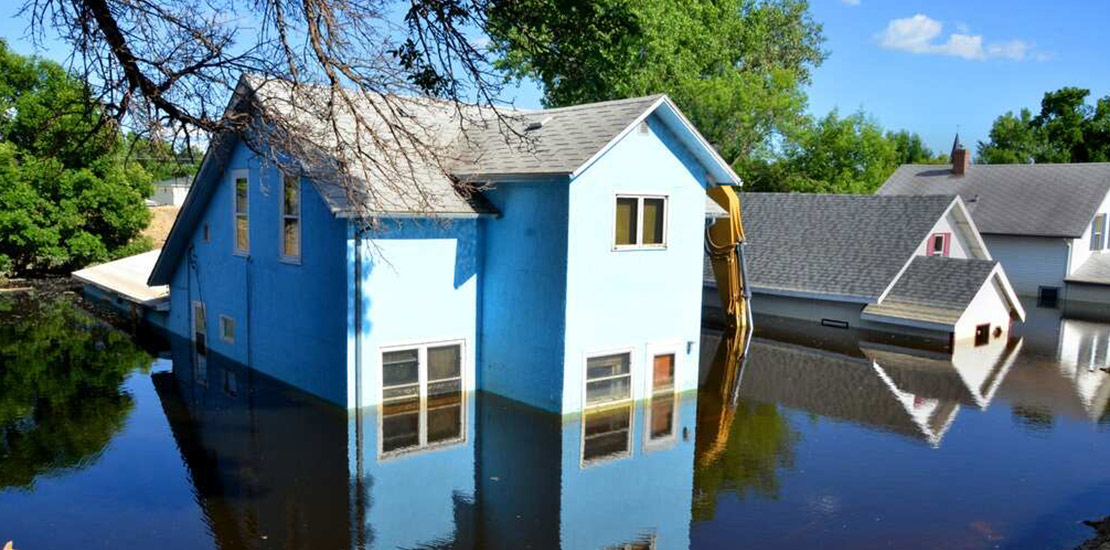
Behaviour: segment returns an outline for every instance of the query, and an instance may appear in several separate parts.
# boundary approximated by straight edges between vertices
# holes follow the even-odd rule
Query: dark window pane
[[[419,380],[418,359],[418,350],[404,350],[393,352],[387,352],[383,354],[383,386],[387,387],[412,384],[417,384]]]
[[[674,426],[674,419],[675,401],[672,395],[671,397],[656,398],[651,401],[651,409],[650,438],[655,439],[667,437],[673,434]]]
[[[382,450],[386,453],[419,446],[419,399],[411,399],[401,402],[382,406]]]
[[[292,175],[285,175],[283,184],[284,186],[284,199],[283,214],[289,216],[294,216],[299,217],[300,201],[299,192],[300,194],[299,177]]]
[[[237,178],[235,181],[235,212],[238,214],[247,214],[248,202],[248,184],[246,178]]]
[[[283,255],[287,257],[295,258],[300,256],[300,227],[298,218],[286,218],[284,221],[283,236]]]
[[[674,382],[675,354],[666,354],[664,355],[655,355],[653,362],[653,382],[652,387],[654,391],[673,388]]]
[[[623,407],[585,414],[583,422],[584,437],[583,448],[583,461],[588,461],[617,456],[626,455],[629,450],[629,441],[632,407],[628,405]]]
[[[631,396],[630,389],[630,377],[623,377],[589,382],[587,385],[586,395],[587,405],[592,405],[602,403],[627,399]]]
[[[606,377],[627,374],[630,372],[630,354],[625,353],[605,356],[595,357],[587,359],[587,377],[589,380]]]
[[[433,381],[451,378],[455,378],[461,376],[461,346],[457,345],[429,348],[427,352],[428,368],[428,380]]]
[[[615,244],[620,245],[632,245],[636,244],[637,223],[638,213],[638,199],[634,198],[617,198],[616,221]]]
[[[461,439],[463,431],[462,412],[462,398],[460,392],[455,393],[430,400],[427,416],[427,442],[430,444],[452,440]]]
[[[651,244],[656,245],[663,244],[664,240],[664,221],[665,200],[661,198],[644,198],[644,203],[642,244]]]

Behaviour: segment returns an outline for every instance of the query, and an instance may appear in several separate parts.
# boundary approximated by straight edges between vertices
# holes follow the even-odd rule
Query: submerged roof
[[[83,283],[91,285],[141,305],[155,307],[169,300],[169,287],[165,285],[151,286],[146,283],[160,253],[160,249],[147,252],[76,271],[71,275]]]
[[[876,302],[893,282],[935,225],[956,201],[955,196],[906,197],[764,193],[746,193],[740,198],[747,239],[745,253],[751,285],[758,290],[788,293],[821,294],[864,302]]]
[[[913,195],[958,194],[963,198],[981,233],[1080,238],[1110,189],[1110,163],[1085,163],[1087,164],[971,165],[962,176],[955,176],[947,165],[902,165],[876,193],[882,195]]]
[[[869,305],[863,309],[866,314],[891,317],[947,325],[955,325],[978,292],[998,268],[998,262],[991,260],[963,259],[936,256],[932,257],[916,256],[881,303]]]
[[[1100,253],[1096,252],[1091,254],[1089,258],[1082,264],[1070,275],[1065,280],[1069,282],[1110,285],[1110,253]]]

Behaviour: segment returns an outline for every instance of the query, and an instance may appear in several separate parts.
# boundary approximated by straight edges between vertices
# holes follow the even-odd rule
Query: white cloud
[[[958,31],[949,35],[946,40],[937,40],[942,38],[943,24],[923,14],[918,14],[911,17],[891,20],[884,31],[876,35],[880,46],[887,49],[905,51],[918,54],[929,54],[951,56],[969,60],[982,60],[998,58],[1020,61],[1028,57],[1033,47],[1030,43],[1015,39],[1003,42],[985,43],[982,35],[971,35],[966,24],[960,23],[956,25]]]

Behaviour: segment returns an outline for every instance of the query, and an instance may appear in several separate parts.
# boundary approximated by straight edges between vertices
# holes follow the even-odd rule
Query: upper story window
[[[247,175],[243,174],[235,177],[234,182],[235,249],[236,253],[245,255],[249,253],[249,187]]]
[[[949,257],[951,233],[937,233],[932,235],[929,240],[927,251],[927,256],[938,256]]]
[[[281,250],[280,254],[282,260],[296,262],[300,261],[301,255],[301,185],[299,176],[292,174],[283,174],[281,205],[281,239],[280,244]]]
[[[618,195],[616,199],[615,234],[614,247],[618,249],[653,248],[666,248],[666,232],[667,198],[663,196],[640,196]]]
[[[1104,249],[1106,242],[1106,230],[1107,214],[1097,214],[1092,222],[1091,235],[1090,250],[1094,251]]]

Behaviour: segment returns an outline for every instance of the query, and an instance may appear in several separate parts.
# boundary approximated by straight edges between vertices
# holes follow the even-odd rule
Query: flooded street
[[[1110,514],[1110,377],[1107,373],[1110,324],[1063,318],[1060,311],[1027,305],[1030,320],[1009,339],[952,354],[842,331],[764,319],[750,341],[707,330],[702,335],[701,388],[696,394],[656,391],[649,400],[561,418],[493,395],[465,394],[446,386],[431,399],[397,399],[382,408],[353,414],[213,355],[194,365],[188,341],[140,344],[67,301],[0,298],[0,542],[13,538],[17,548],[217,548],[226,550],[262,548],[547,548],[580,549],[832,548],[1067,549],[1092,534],[1080,521]]]

